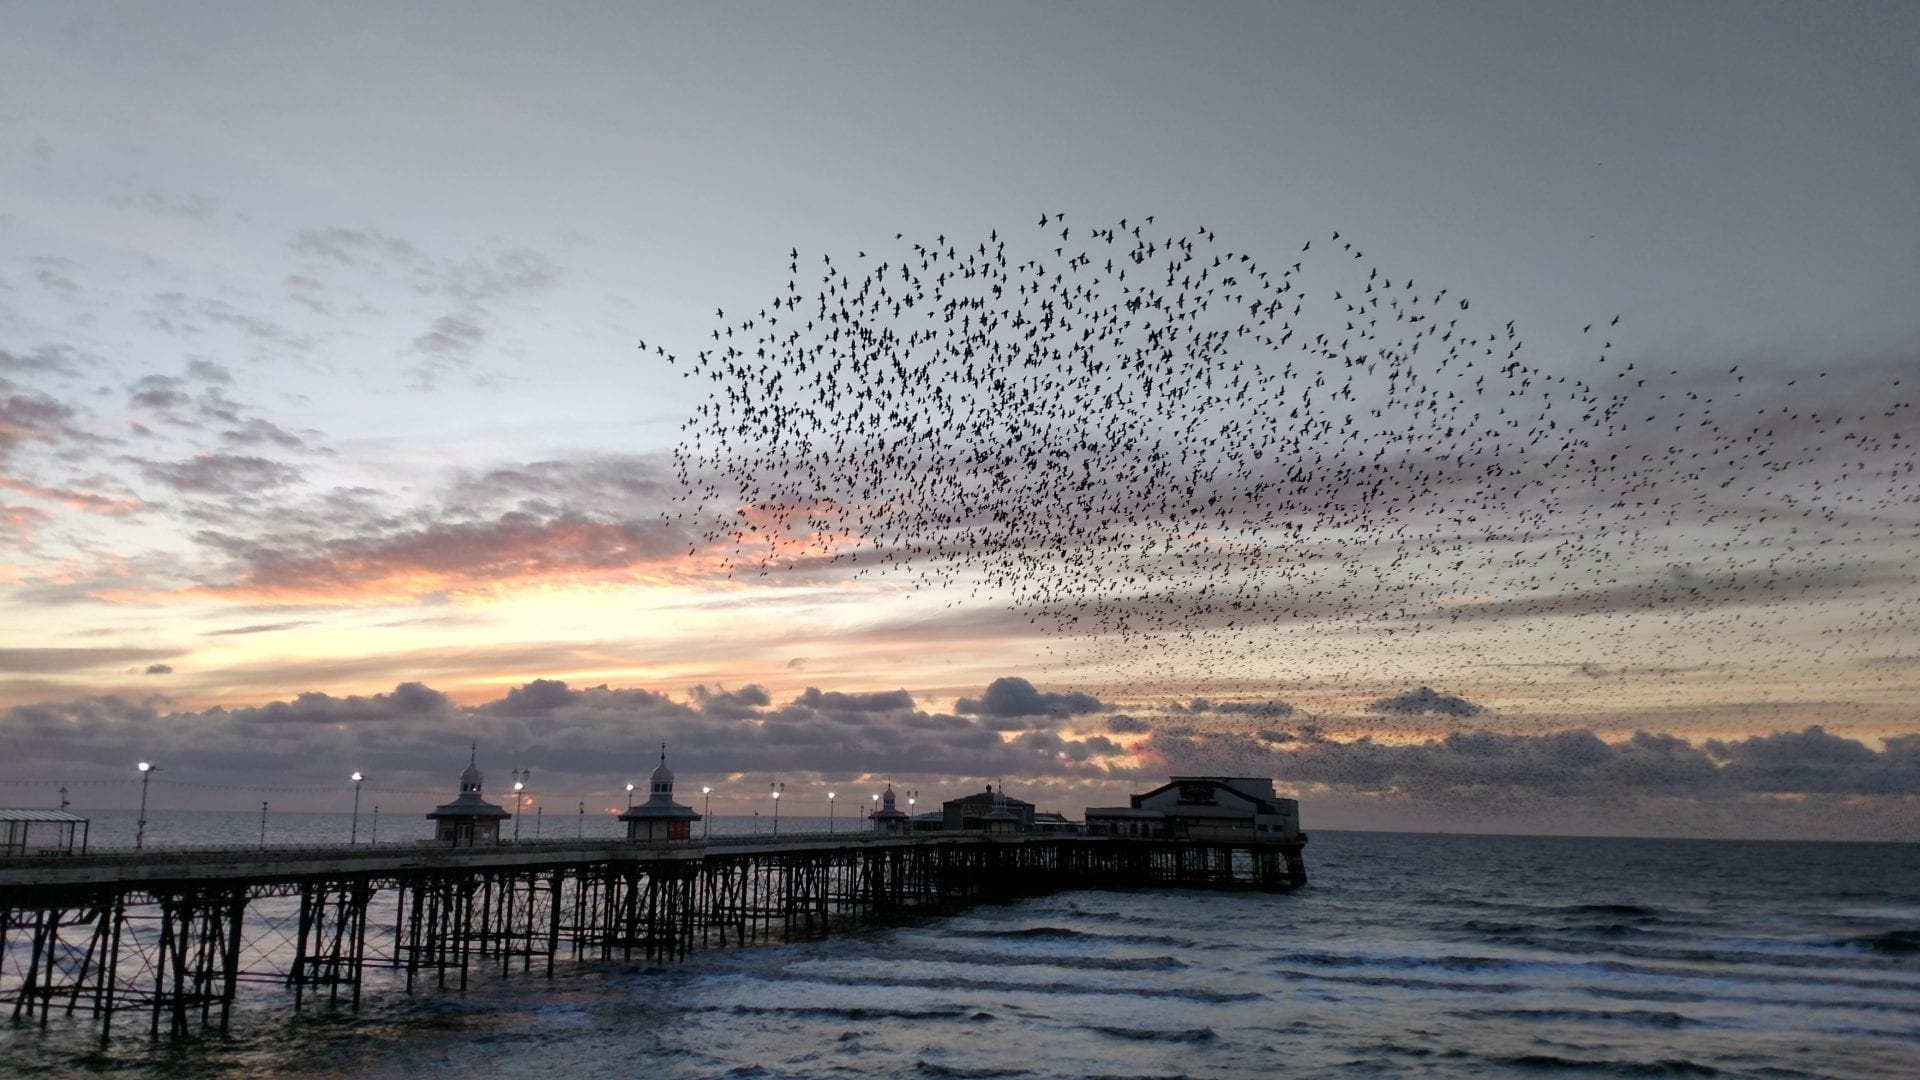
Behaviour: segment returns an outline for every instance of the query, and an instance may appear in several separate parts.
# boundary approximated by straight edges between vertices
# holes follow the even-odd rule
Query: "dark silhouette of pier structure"
[[[17,1024],[47,1025],[55,1015],[90,1014],[104,1044],[116,1021],[143,1023],[154,1039],[226,1034],[242,985],[275,983],[298,1010],[318,1003],[357,1008],[367,972],[387,968],[411,992],[417,986],[464,989],[476,974],[553,973],[557,961],[672,961],[696,949],[813,938],[842,929],[1059,890],[1174,888],[1289,889],[1306,883],[1301,836],[1141,837],[1063,833],[996,834],[986,831],[731,837],[664,843],[580,840],[460,847],[421,842],[372,846],[123,852],[0,858],[0,999]]]

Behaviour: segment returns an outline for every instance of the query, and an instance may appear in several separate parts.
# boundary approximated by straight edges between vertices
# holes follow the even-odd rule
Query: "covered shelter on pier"
[[[659,764],[649,777],[650,793],[646,802],[630,808],[619,816],[627,825],[627,838],[631,841],[646,843],[683,842],[691,838],[691,823],[703,819],[701,814],[673,800],[674,774],[666,764],[666,746],[662,743]]]
[[[458,796],[452,801],[438,807],[425,816],[436,823],[435,840],[456,847],[498,845],[500,823],[512,816],[503,808],[482,798],[483,776],[476,763],[477,747],[470,755],[470,764],[460,775]]]
[[[85,854],[91,820],[65,810],[21,809],[0,809],[0,854],[12,856],[58,854],[62,855]]]
[[[896,794],[889,782],[883,794],[881,809],[873,811],[869,816],[873,831],[880,834],[895,835],[906,833],[910,828],[908,814],[898,809]]]

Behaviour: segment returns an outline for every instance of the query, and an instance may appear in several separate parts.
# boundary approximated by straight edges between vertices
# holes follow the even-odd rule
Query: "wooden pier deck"
[[[0,859],[0,1005],[10,1006],[13,1023],[47,1025],[55,1014],[91,1014],[105,1041],[118,1014],[132,1012],[156,1039],[225,1034],[242,984],[279,983],[297,1010],[317,1001],[357,1008],[366,972],[383,967],[404,974],[404,984],[462,988],[477,971],[545,973],[564,960],[675,960],[694,949],[821,936],[835,929],[989,901],[1078,888],[1293,888],[1305,883],[1303,838],[1140,838],[1076,834],[951,832],[730,837],[666,845],[570,840],[455,848],[427,842],[375,846],[136,851]]]

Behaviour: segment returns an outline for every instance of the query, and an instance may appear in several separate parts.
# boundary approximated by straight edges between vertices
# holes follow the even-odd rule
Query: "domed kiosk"
[[[666,764],[666,748],[664,742],[661,747],[660,762],[649,779],[650,793],[646,802],[625,811],[619,819],[627,823],[627,837],[630,841],[644,843],[684,842],[690,838],[690,824],[701,819],[702,815],[673,801],[674,774]]]
[[[895,792],[889,782],[882,798],[882,808],[873,812],[869,816],[873,831],[880,834],[897,835],[906,833],[910,829],[909,815],[898,810]]]
[[[469,766],[461,773],[459,793],[454,801],[440,806],[425,816],[436,823],[435,841],[456,846],[498,845],[500,822],[512,816],[502,808],[482,799],[483,776],[477,766],[477,746],[471,750]]]

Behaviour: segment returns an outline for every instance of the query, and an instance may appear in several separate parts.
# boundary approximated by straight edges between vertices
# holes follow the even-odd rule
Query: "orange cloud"
[[[262,548],[244,553],[245,569],[230,581],[197,585],[178,590],[108,590],[93,595],[109,602],[151,603],[182,598],[210,599],[228,602],[367,606],[441,599],[482,600],[520,591],[598,586],[671,585],[723,578],[728,566],[715,552],[689,551],[685,542],[663,525],[634,522],[596,522],[571,517],[542,522],[511,516],[492,522],[444,524],[390,536],[333,541],[299,553]]]
[[[802,504],[763,503],[742,505],[735,510],[739,528],[732,537],[742,549],[763,549],[766,563],[789,564],[805,558],[832,557],[838,549],[862,547],[865,541],[854,528],[841,522],[844,515],[839,504],[831,499]]]
[[[17,478],[0,476],[0,488],[59,504],[73,510],[108,516],[123,516],[138,512],[145,508],[145,503],[136,498],[117,499],[94,492],[36,485]]]
[[[50,519],[50,515],[46,512],[35,508],[15,505],[0,504],[0,533],[10,535],[19,541],[23,542],[30,538],[39,525]]]

